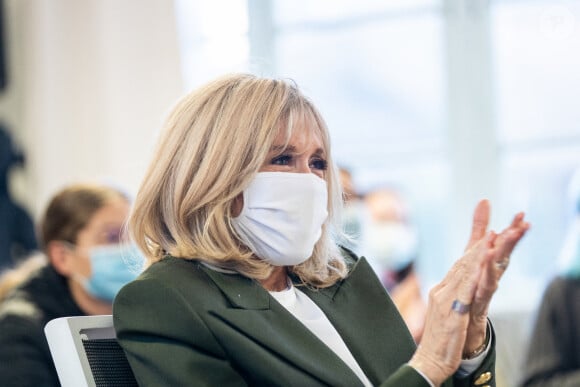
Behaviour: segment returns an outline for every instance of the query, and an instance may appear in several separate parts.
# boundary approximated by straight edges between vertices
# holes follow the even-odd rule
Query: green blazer
[[[240,275],[215,271],[194,260],[168,257],[151,266],[136,280],[125,286],[115,298],[113,313],[118,339],[141,386],[362,386],[360,380],[340,358],[287,311],[257,282]],[[373,385],[405,387],[429,387],[428,383],[412,368],[405,365],[415,351],[416,346],[399,313],[366,260],[353,257],[350,273],[346,279],[329,288],[317,290],[301,288],[326,314]],[[483,364],[472,376],[463,379],[451,378],[444,386],[470,386],[483,376],[492,378],[486,384],[495,385],[492,375],[495,362],[495,353],[493,348]]]

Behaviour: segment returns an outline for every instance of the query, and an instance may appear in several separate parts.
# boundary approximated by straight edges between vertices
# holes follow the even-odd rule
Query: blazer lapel
[[[213,317],[220,320],[229,327],[245,335],[255,342],[287,360],[288,364],[300,369],[325,384],[337,386],[341,385],[356,386],[362,384],[358,378],[344,362],[309,330],[274,299],[269,294],[263,287],[254,281],[239,275],[221,273],[207,268],[203,269],[228,299],[233,308],[212,312]]]
[[[371,382],[375,385],[379,384],[383,381],[403,364],[410,359],[415,350],[415,344],[405,324],[392,301],[364,257],[361,257],[345,280],[329,288],[320,290],[301,289],[322,309],[339,333],[355,358]],[[366,298],[370,302],[364,302]]]

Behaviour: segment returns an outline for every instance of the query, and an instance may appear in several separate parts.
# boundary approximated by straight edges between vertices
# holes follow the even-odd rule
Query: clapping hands
[[[430,291],[428,308],[423,337],[421,343],[409,364],[423,373],[436,385],[440,384],[456,371],[462,359],[485,347],[488,309],[493,295],[498,287],[499,281],[507,269],[512,251],[531,226],[524,219],[524,213],[516,214],[510,225],[499,233],[487,230],[490,216],[490,206],[488,200],[482,200],[477,205],[474,214],[471,235],[464,254],[452,267],[443,280]]]

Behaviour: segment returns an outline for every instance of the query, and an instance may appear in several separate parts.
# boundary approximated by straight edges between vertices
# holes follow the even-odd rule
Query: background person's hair
[[[104,206],[114,200],[122,199],[128,201],[128,197],[121,191],[109,186],[86,183],[81,183],[68,186],[57,193],[52,197],[40,222],[40,238],[42,247],[45,251],[48,244],[52,241],[64,241],[74,244],[77,242],[77,237],[80,231],[88,224],[95,213]]]
[[[288,142],[296,125],[305,119],[314,121],[324,146],[329,167],[325,174],[329,195],[329,218],[323,227],[323,233],[310,260],[291,269],[306,284],[320,287],[329,286],[346,275],[345,263],[330,235],[337,229],[333,214],[339,213],[341,206],[341,190],[336,170],[331,159],[329,137],[326,125],[317,110],[292,82],[261,78],[246,74],[235,74],[220,78],[187,95],[178,102],[168,117],[157,149],[136,197],[129,224],[132,237],[151,262],[157,261],[167,254],[177,257],[199,259],[222,268],[233,269],[251,278],[262,279],[269,276],[273,268],[270,264],[253,256],[252,252],[240,242],[231,223],[233,202],[250,183],[264,163],[276,136],[283,130]]]
[[[104,206],[114,200],[129,200],[127,196],[121,191],[111,187],[89,183],[85,184],[75,184],[66,187],[54,195],[50,201],[40,222],[40,237],[44,254],[40,253],[32,255],[13,268],[4,272],[0,276],[0,303],[8,296],[10,292],[29,278],[33,273],[47,264],[46,256],[48,255],[47,246],[51,241],[65,241],[75,245],[79,233],[90,221],[95,213]]]

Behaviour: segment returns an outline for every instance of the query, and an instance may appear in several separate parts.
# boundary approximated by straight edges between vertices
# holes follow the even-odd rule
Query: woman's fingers
[[[523,221],[525,215],[524,212],[520,212],[515,215],[513,220],[509,227],[518,227]]]
[[[475,295],[480,279],[484,265],[491,241],[495,236],[489,233],[486,237],[475,243],[457,263],[458,267],[457,272],[453,273],[455,279],[458,283],[455,288],[450,290],[454,291],[458,300],[463,303],[471,304]]]
[[[490,299],[497,289],[499,280],[501,273],[497,272],[497,267],[491,263],[493,260],[494,254],[489,250],[486,262],[483,266],[482,271],[473,301],[472,315],[472,319],[478,320],[485,319],[487,315],[487,311]]]
[[[475,297],[474,302],[479,303],[488,303],[492,295],[497,289],[499,281],[507,269],[510,261],[511,254],[516,245],[521,239],[529,228],[529,223],[525,222],[523,213],[518,213],[508,227],[490,241],[489,250],[487,254]],[[487,309],[479,308],[486,311]]]
[[[468,250],[474,246],[477,242],[485,236],[489,222],[490,216],[490,202],[486,199],[482,199],[477,205],[474,211],[472,227],[471,232],[470,239],[465,249]]]
[[[485,331],[488,310],[491,299],[498,287],[499,281],[507,269],[512,251],[530,227],[529,223],[525,222],[523,213],[519,213],[514,218],[511,224],[499,234],[496,235],[492,232],[495,236],[489,240],[488,249],[473,301],[466,342],[467,352],[476,347],[481,343],[483,335]]]
[[[467,328],[470,322],[470,310],[481,272],[483,258],[477,255],[485,255],[486,247],[482,240],[471,247],[465,255],[453,265],[444,279],[429,292],[429,301],[423,334],[420,346],[410,362],[411,365],[425,374],[437,385],[441,383],[455,372],[460,363],[467,333]]]
[[[486,236],[472,245],[470,249],[465,252],[464,256],[454,263],[440,284],[433,288],[434,294],[440,295],[446,294],[448,306],[450,312],[452,303],[456,300],[462,304],[471,305],[480,282],[482,271],[486,266],[485,263],[488,258],[490,248],[493,246],[496,236],[493,232],[489,232]]]
[[[433,288],[429,294],[429,303],[423,335],[421,342],[421,349],[417,354],[416,360],[431,359],[448,376],[454,372],[459,364],[464,347],[473,299],[478,285],[481,272],[491,239],[495,236],[491,234],[477,242],[467,251],[463,257],[454,264],[442,282]]]
[[[516,215],[509,226],[499,234],[487,231],[490,213],[490,206],[488,200],[481,200],[474,211],[473,222],[470,239],[463,257],[454,264],[441,283],[434,287],[429,294],[429,302],[422,342],[410,363],[436,381],[442,380],[454,372],[459,364],[462,353],[470,353],[481,345],[485,337],[487,325],[487,312],[490,300],[497,288],[498,282],[506,268],[507,260],[515,246],[529,228],[522,213]]]
[[[522,238],[530,227],[529,223],[524,221],[524,213],[518,213],[514,218],[510,226],[501,232],[496,239],[493,250],[493,262],[491,262],[496,270],[498,281],[509,265],[511,254],[516,245]]]

